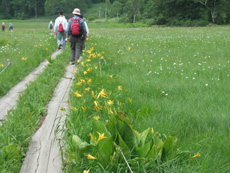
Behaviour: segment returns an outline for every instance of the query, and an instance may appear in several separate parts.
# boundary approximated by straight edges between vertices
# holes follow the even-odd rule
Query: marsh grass
[[[53,34],[48,32],[48,24],[44,22],[27,22],[13,21],[14,27],[13,32],[9,32],[6,27],[6,32],[0,32],[0,71],[7,66],[7,59],[11,59],[11,67],[6,69],[0,76],[0,98],[4,95],[15,85],[20,81],[34,69],[44,60],[53,53],[56,48],[56,40],[54,40]],[[9,21],[5,21],[7,28]]]
[[[200,157],[168,162],[153,166],[150,170],[161,172],[228,172],[230,159],[230,150],[228,146],[230,121],[229,113],[230,111],[229,91],[230,77],[229,69],[230,63],[230,53],[229,46],[230,40],[229,27],[182,28],[154,28],[109,28],[91,28],[92,37],[97,44],[88,45],[88,47],[93,46],[97,52],[105,52],[104,56],[107,62],[110,56],[113,62],[102,66],[103,76],[114,75],[118,84],[108,83],[106,78],[100,79],[100,77],[94,78],[90,77],[96,81],[98,88],[105,88],[113,92],[115,91],[113,86],[122,85],[126,92],[120,97],[115,100],[126,105],[120,108],[128,115],[137,131],[143,131],[144,129],[153,127],[155,131],[162,134],[178,136],[178,146],[181,150],[190,152],[191,156],[200,153]],[[89,137],[88,133],[91,129],[89,117],[93,117],[92,112],[79,111],[78,114],[71,113],[66,123],[70,123],[70,133],[80,135],[85,141]],[[73,164],[67,165],[66,170],[71,170],[78,165],[80,171],[90,167],[86,165],[79,162],[70,162]],[[134,164],[135,171],[148,172],[149,168]],[[79,102],[76,98],[72,97],[70,102],[75,106],[79,106]],[[95,167],[91,169],[100,172],[105,168]],[[119,169],[115,170],[108,166],[105,171],[112,170],[119,173]],[[71,147],[71,139],[67,143],[73,152],[75,149]],[[132,98],[132,104],[128,103],[127,98]]]
[[[213,27],[209,28],[155,28],[133,29],[112,29],[106,32],[104,29],[94,31],[99,46],[107,52],[108,52],[114,61],[114,72],[122,78],[125,86],[128,90],[133,99],[134,110],[142,109],[139,105],[150,107],[150,111],[143,115],[136,114],[130,117],[135,125],[141,130],[144,128],[153,126],[155,130],[165,134],[176,135],[179,139],[179,146],[185,150],[189,150],[193,152],[200,152],[201,156],[197,162],[191,161],[194,168],[198,167],[200,171],[226,171],[230,169],[227,165],[230,161],[230,150],[227,146],[229,135],[230,119],[229,115],[230,109],[229,93],[230,75],[229,70],[230,66],[229,45],[230,42],[229,27]],[[132,49],[127,51],[128,47]]]
[[[19,172],[28,147],[30,142],[31,137],[40,124],[40,120],[44,119],[47,113],[47,105],[50,99],[52,98],[54,90],[59,81],[59,79],[63,76],[65,71],[65,67],[69,61],[67,52],[63,52],[65,53],[60,55],[54,60],[54,62],[47,67],[42,74],[38,76],[36,80],[30,84],[20,97],[17,104],[17,108],[9,113],[8,114],[5,120],[0,127],[0,170],[3,172]]]

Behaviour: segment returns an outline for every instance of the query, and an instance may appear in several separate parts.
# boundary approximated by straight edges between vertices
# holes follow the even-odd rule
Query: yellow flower
[[[75,93],[74,91],[74,96],[78,97],[82,97],[82,95],[78,93],[78,91],[76,91]]]
[[[97,55],[98,57],[102,55],[100,54],[99,52]]]
[[[128,50],[131,50],[131,47],[128,47]]]
[[[108,105],[112,105],[114,102],[110,100],[108,101],[107,102]]]
[[[95,109],[98,113],[102,108],[97,101],[94,101],[95,107]]]
[[[68,45],[65,47],[68,48]]]
[[[108,76],[111,78],[113,78],[113,75]]]
[[[118,86],[118,90],[122,90],[122,86]]]
[[[154,129],[152,127],[151,133],[154,134]]]
[[[60,110],[64,111],[66,109],[64,107],[60,107]]]
[[[40,44],[40,48],[41,47],[44,45]]]
[[[81,107],[81,108],[84,112],[86,109],[87,108]]]
[[[113,114],[113,111],[109,108],[108,107],[108,112],[109,114]]]
[[[73,110],[77,111],[77,108],[70,105],[70,109]]]
[[[97,159],[96,158],[89,154],[87,155],[87,159],[93,160]]]
[[[131,104],[132,103],[132,99],[130,98],[128,98],[128,100]]]
[[[84,170],[83,173],[89,173],[90,170]]]
[[[102,59],[104,59],[103,55],[101,58]]]
[[[139,133],[136,129],[135,131],[137,135],[138,134],[139,136]]]
[[[81,66],[84,66],[84,62],[81,62]]]
[[[27,57],[23,58],[25,57],[22,57],[21,60],[25,60],[23,61],[27,60]]]
[[[94,99],[95,98],[94,91],[92,91],[92,95]]]
[[[89,87],[84,89],[86,90],[84,91],[89,92],[90,88]]]
[[[37,45],[34,46],[37,47]]]
[[[93,117],[95,120],[99,120],[101,118],[99,116],[95,116]]]
[[[98,69],[98,66],[95,66],[95,69]]]
[[[4,64],[1,64],[1,67],[4,67]]]
[[[101,134],[98,132],[97,132],[99,135],[98,141],[97,142],[101,141],[102,139],[106,138],[108,138],[104,136],[104,132],[103,134]]]
[[[46,48],[46,52],[48,49],[49,48]]]
[[[111,57],[109,57],[108,60],[111,60]]]
[[[69,130],[70,128],[69,124],[68,123],[66,126]]]
[[[80,59],[79,60],[78,58],[77,63],[80,63]]]
[[[75,84],[81,86],[82,84],[82,82],[79,82]]]
[[[100,97],[102,97],[106,98],[106,93],[104,89],[102,89],[102,91],[98,94],[97,99]]]
[[[82,52],[85,52],[85,49],[83,49]]]
[[[92,71],[92,67],[90,67],[87,69],[87,73],[88,72]]]
[[[97,45],[95,42],[95,47]]]
[[[88,74],[87,73],[87,71],[84,71],[84,75]]]
[[[104,52],[101,53],[104,54]]]
[[[192,156],[192,158],[200,157],[201,156],[200,153],[195,154],[197,155]]]

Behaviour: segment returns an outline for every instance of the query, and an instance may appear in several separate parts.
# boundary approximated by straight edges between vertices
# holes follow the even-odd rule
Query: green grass
[[[69,61],[68,56],[69,51],[65,51],[65,52],[57,57],[56,58],[53,63],[49,65],[44,71],[35,81],[30,84],[20,97],[17,103],[17,108],[9,113],[8,114],[5,120],[0,127],[0,168],[1,172],[19,172],[28,147],[30,142],[31,137],[34,133],[37,127],[40,123],[40,119],[45,117],[47,113],[47,105],[50,99],[52,98],[54,90],[59,81],[59,79],[63,76],[65,71],[65,67]]]
[[[33,22],[15,21],[13,22],[14,26],[14,31],[9,33],[8,28],[9,21],[5,21],[7,27],[5,32],[0,32],[0,73],[7,65],[7,59],[10,59],[12,64],[10,68],[8,68],[0,74],[0,98],[4,95],[15,85],[20,81],[34,69],[44,60],[49,56],[51,56],[52,52],[56,49],[56,41],[53,36],[48,30],[48,23],[42,22]],[[24,57],[27,60],[23,60]]]
[[[165,172],[228,172],[230,159],[230,150],[228,146],[228,140],[230,136],[230,119],[229,115],[230,109],[229,93],[230,75],[229,70],[230,66],[229,47],[230,40],[229,27],[181,28],[108,28],[91,28],[90,31],[97,45],[89,45],[87,47],[93,46],[96,52],[105,52],[104,56],[108,64],[102,67],[103,76],[114,75],[118,81],[116,84],[108,83],[108,78],[102,79],[91,76],[96,82],[94,90],[98,93],[103,87],[107,91],[115,92],[114,86],[121,85],[127,91],[122,97],[112,98],[126,105],[121,107],[121,111],[125,112],[131,120],[135,129],[141,132],[149,127],[162,134],[177,136],[178,140],[177,146],[184,151],[188,151],[192,154],[201,153],[200,157],[187,159],[180,163],[177,162],[163,165],[156,165],[155,169],[159,171],[163,168]],[[85,140],[89,137],[88,133],[91,127],[89,118],[97,114],[92,111],[78,111],[78,113],[71,113],[67,124],[71,122],[69,133],[78,135]],[[81,171],[90,167],[90,162],[84,162],[72,162],[67,166],[67,170],[78,167]],[[78,109],[82,106],[77,99],[73,97],[70,102]],[[147,168],[139,167],[135,167],[135,171],[144,171],[148,172]],[[90,168],[96,172],[103,171],[98,167]],[[74,151],[71,147],[71,139],[67,139],[67,145]],[[127,99],[129,96],[132,100],[132,104],[128,104]],[[108,57],[112,57],[112,63],[108,62]],[[118,164],[115,172],[119,172],[119,166]],[[73,90],[76,91],[77,87],[74,86]],[[113,170],[106,168],[108,172]],[[102,116],[105,121],[106,117]]]

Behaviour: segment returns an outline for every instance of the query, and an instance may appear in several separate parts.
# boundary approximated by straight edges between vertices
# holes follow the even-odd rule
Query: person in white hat
[[[66,38],[67,36],[67,41],[71,43],[71,60],[70,62],[72,65],[78,62],[80,56],[82,51],[82,47],[85,37],[87,33],[86,34],[86,29],[85,24],[83,19],[78,16],[82,15],[80,13],[80,9],[76,8],[75,8],[72,13],[74,14],[73,18],[69,19],[67,26],[67,31]]]
[[[67,21],[65,17],[64,18],[64,14],[62,11],[58,14],[60,15],[55,21],[54,30],[54,34],[58,36],[57,37],[58,49],[62,49],[61,48],[64,50],[66,46],[66,35],[67,25]],[[62,44],[60,43],[63,42]]]

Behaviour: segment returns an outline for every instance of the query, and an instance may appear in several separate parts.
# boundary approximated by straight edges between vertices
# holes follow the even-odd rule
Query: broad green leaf
[[[132,130],[133,130],[133,127],[127,115],[126,116],[123,112],[119,112],[116,116],[117,116],[117,118],[123,122],[125,122],[129,125]]]
[[[177,149],[176,145],[177,139],[177,137],[168,136],[165,142],[164,143],[163,148],[162,159],[165,160],[168,158],[171,158],[172,155],[175,154],[175,153]]]
[[[130,149],[129,148],[120,135],[121,134],[118,134],[119,144],[118,144],[126,158],[129,158],[130,154]]]
[[[158,135],[154,135],[154,144],[158,146],[163,146],[164,142],[162,141]]]
[[[93,133],[92,131],[93,136],[98,136],[98,135],[97,131],[98,132],[102,134],[104,133],[105,136],[108,137],[110,136],[110,134],[105,125],[106,124],[99,120],[93,120]]]
[[[151,148],[152,142],[153,141],[150,141],[142,147],[135,147],[136,151],[136,155],[137,153],[138,157],[142,157],[140,158],[145,157],[146,157],[146,156],[149,152]]]
[[[73,135],[72,138],[72,143],[74,147],[79,148],[80,144],[84,143],[83,142],[77,135]]]
[[[136,137],[135,133],[127,123],[122,121],[118,120],[117,127],[117,129],[121,137],[129,148],[131,150],[137,145],[136,142]]]
[[[111,135],[101,146],[99,150],[99,159],[98,159],[101,163],[101,164],[105,166],[110,163],[110,156],[112,156],[114,152],[114,150],[113,139]]]
[[[138,135],[138,137],[140,141],[139,147],[143,147],[145,145],[146,139],[148,135],[151,131],[151,129],[149,128],[147,129]]]
[[[116,140],[117,133],[116,126],[116,119],[114,115],[112,115],[109,119],[107,124],[106,125],[107,128],[110,133],[113,137],[113,140]]]

